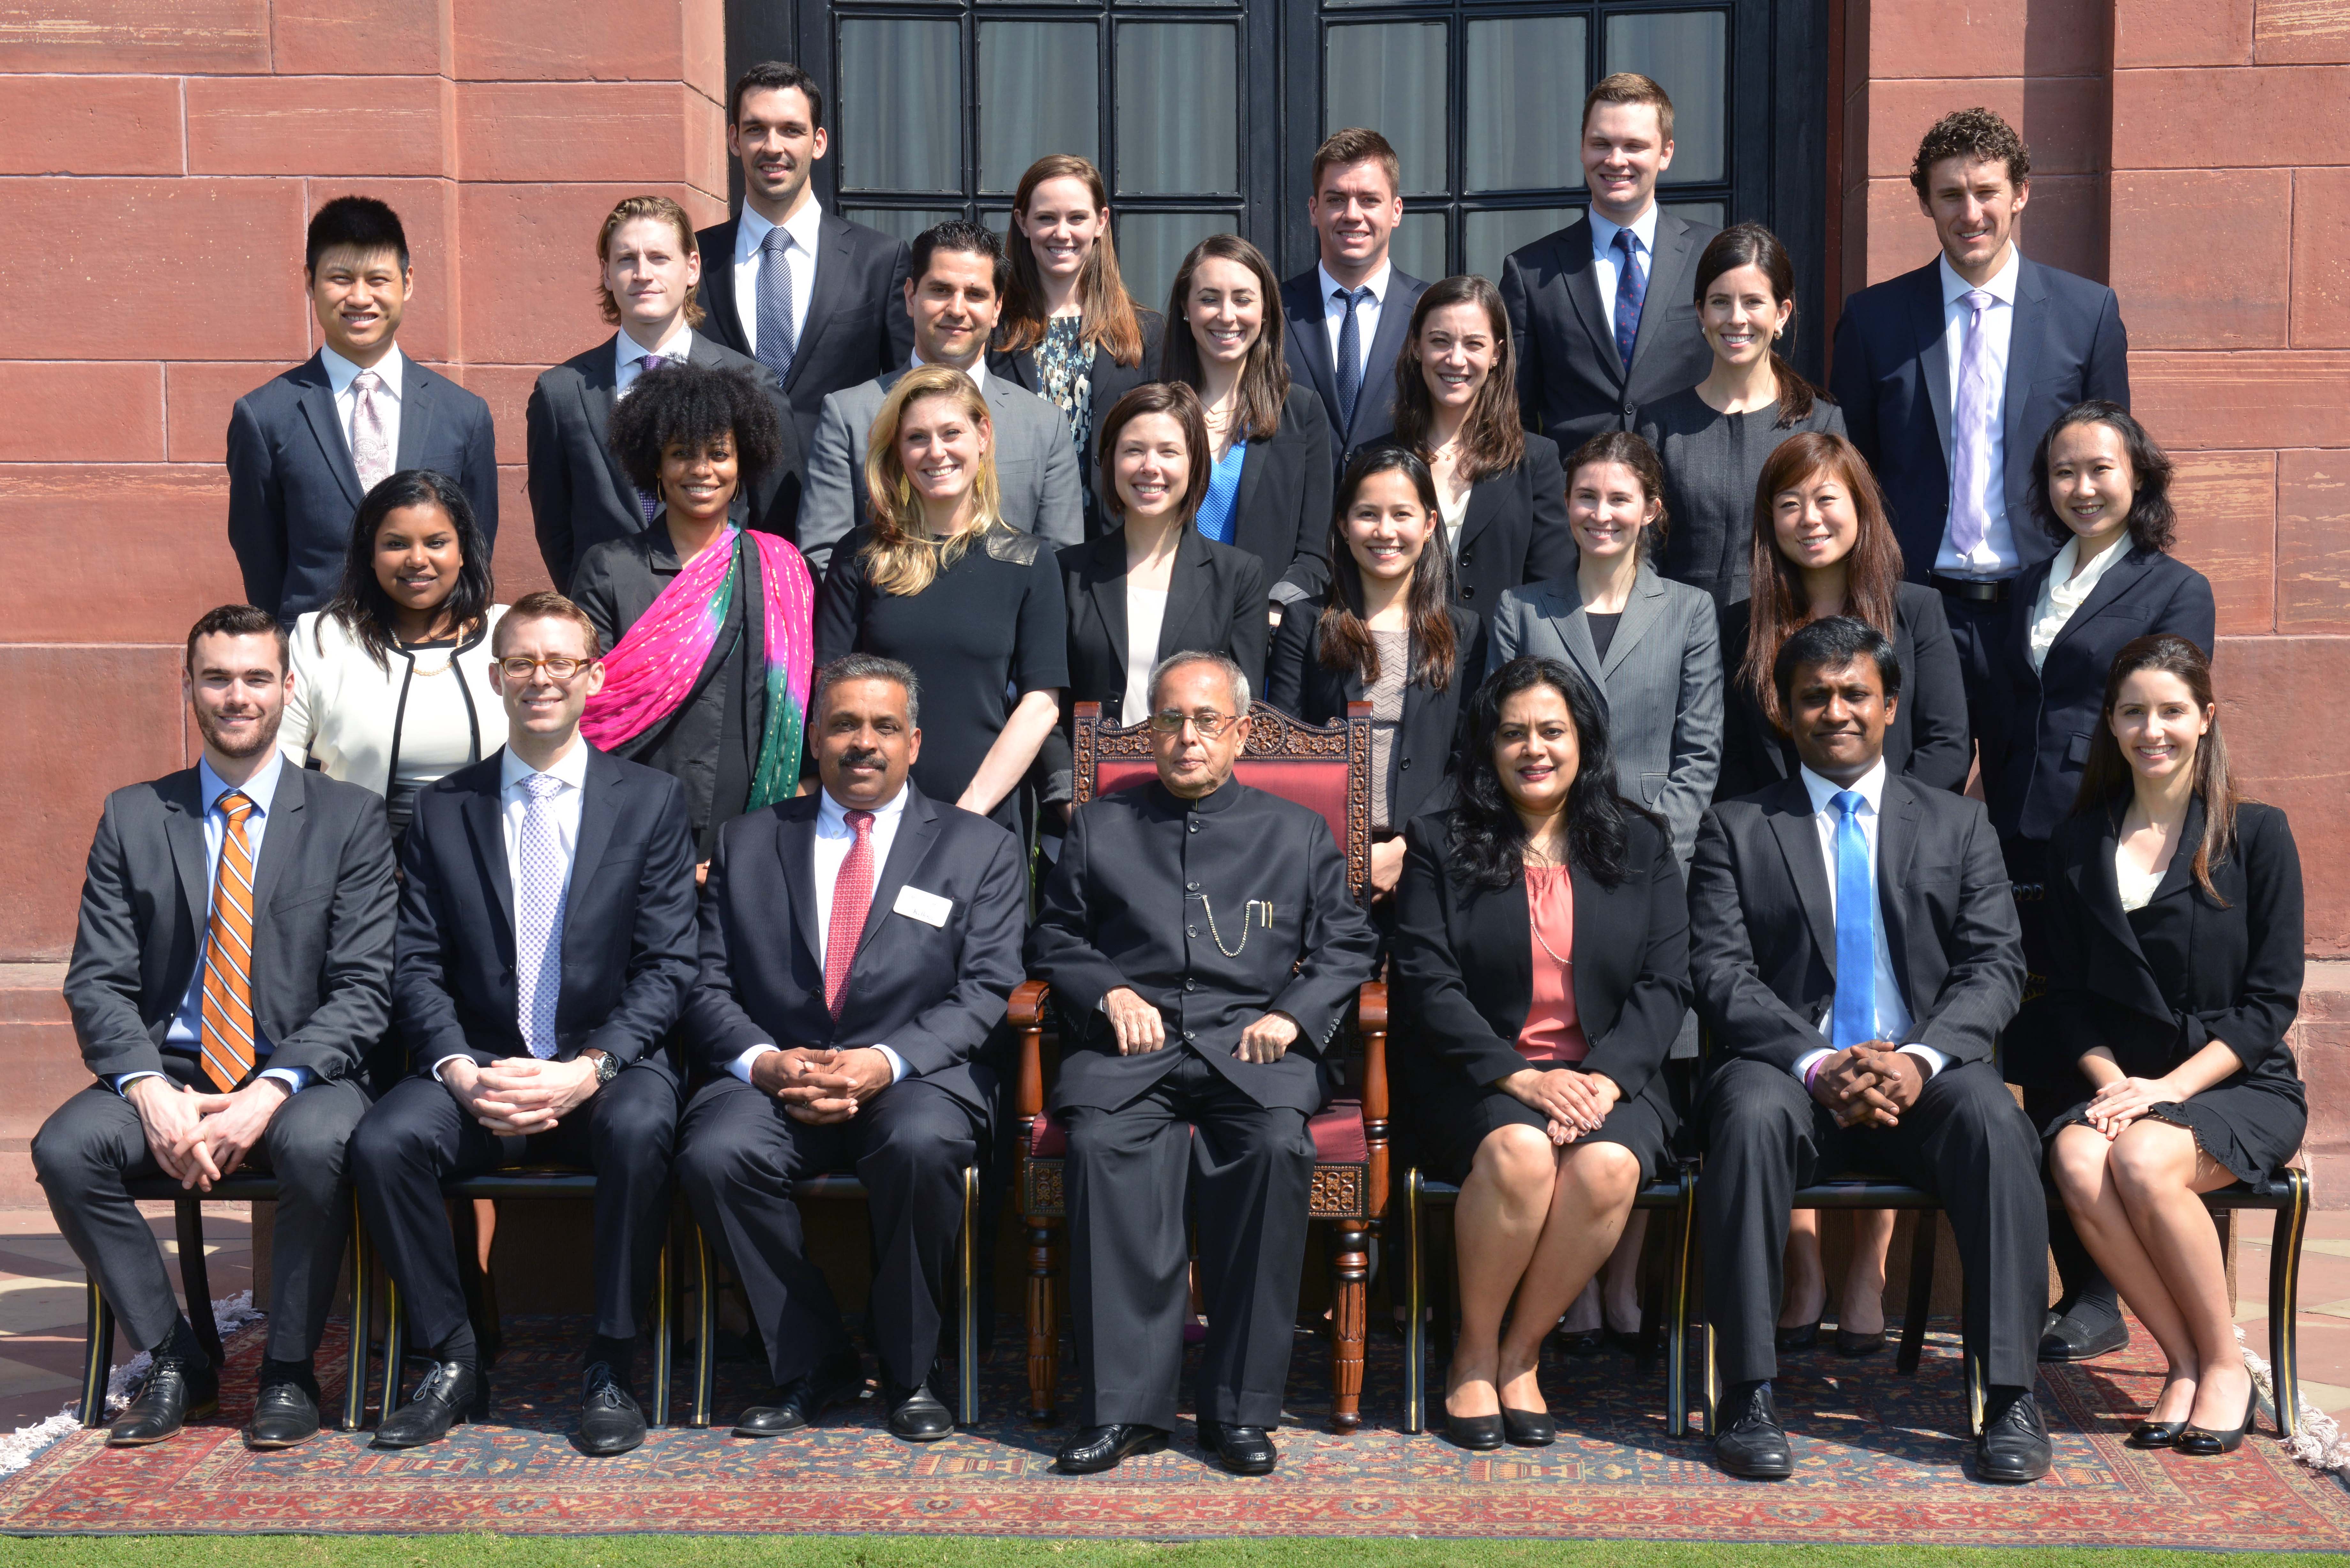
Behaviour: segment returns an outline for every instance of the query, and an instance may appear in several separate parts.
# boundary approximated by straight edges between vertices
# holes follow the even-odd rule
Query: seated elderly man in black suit
[[[723,829],[702,901],[700,979],[688,1002],[684,1030],[709,1081],[687,1109],[678,1172],[702,1225],[734,1266],[768,1351],[775,1391],[739,1418],[736,1436],[770,1438],[802,1428],[862,1392],[862,1373],[828,1284],[806,1254],[790,1184],[808,1175],[853,1170],[867,1187],[877,1266],[869,1299],[889,1431],[905,1441],[936,1440],[952,1431],[951,1414],[931,1390],[951,1260],[961,1228],[962,1172],[990,1146],[1000,1075],[990,1047],[1019,980],[1027,872],[1020,842],[991,819],[930,799],[907,777],[920,750],[920,682],[908,666],[872,655],[847,655],[819,671],[809,726],[822,789],[741,817]]]
[[[1315,1153],[1305,1123],[1326,1098],[1322,1055],[1373,967],[1375,928],[1349,892],[1344,858],[1319,813],[1232,781],[1232,774],[1249,731],[1249,682],[1228,657],[1181,651],[1160,662],[1149,683],[1158,784],[1100,797],[1076,812],[1030,941],[1030,968],[1049,984],[1066,1026],[1053,1107],[1067,1126],[1072,1307],[1086,1388],[1082,1430],[1056,1457],[1065,1473],[1094,1473],[1164,1447],[1176,1417],[1187,1294],[1187,1196],[1195,1200],[1201,1272],[1209,1325],[1196,1405],[1201,1444],[1236,1473],[1265,1474],[1278,1460],[1266,1429],[1277,1426],[1293,1339]]]
[[[1726,1394],[1716,1420],[1716,1458],[1734,1476],[1785,1479],[1793,1456],[1773,1404],[1773,1333],[1792,1199],[1796,1187],[1856,1167],[1888,1174],[1937,1194],[1953,1228],[1964,1267],[1969,1347],[1984,1358],[1987,1397],[1977,1472],[1982,1480],[2029,1481],[2047,1474],[2051,1449],[2032,1393],[2045,1298],[2046,1220],[2037,1133],[2010,1096],[1991,1059],[1993,1041],[2018,1008],[2023,972],[2019,927],[1999,844],[1981,803],[1887,774],[1882,738],[1900,696],[1899,665],[1888,639],[1860,619],[1839,617],[1810,623],[1785,642],[1773,670],[1802,765],[1794,777],[1712,808],[1702,820],[1690,874],[1691,973],[1716,1059],[1700,1096],[1709,1150],[1700,1199],[1707,1303]]]
[[[594,1168],[596,1331],[584,1364],[581,1449],[593,1456],[623,1453],[643,1442],[646,1423],[629,1388],[635,1341],[655,1284],[667,1218],[670,1163],[682,1090],[660,1043],[677,1017],[693,972],[694,848],[682,787],[667,774],[599,753],[577,731],[586,701],[603,683],[597,637],[584,612],[556,594],[525,595],[495,627],[493,679],[507,714],[507,745],[497,753],[420,792],[401,852],[403,877],[394,993],[396,1014],[418,1074],[393,1086],[358,1128],[351,1153],[362,1209],[432,1366],[408,1403],[387,1413],[374,1446],[403,1449],[435,1441],[487,1399],[440,1188],[444,1177],[481,1173],[502,1162],[504,1140],[519,1139],[524,1158]]]

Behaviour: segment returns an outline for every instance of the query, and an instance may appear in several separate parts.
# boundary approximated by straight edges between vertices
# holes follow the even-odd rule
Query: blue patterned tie
[[[662,505],[658,490],[650,491],[639,490],[638,496],[645,524],[650,525]],[[649,354],[642,357],[640,374],[660,369],[667,361],[667,357],[660,354]]]
[[[792,243],[790,235],[780,228],[773,228],[764,236],[757,290],[757,333],[754,357],[771,369],[779,382],[787,379],[795,351],[793,282],[787,254]]]
[[[1371,297],[1372,292],[1367,286],[1354,290],[1333,289],[1332,297],[1344,303],[1345,312],[1336,349],[1336,378],[1342,437],[1350,431],[1363,378],[1362,356],[1357,309],[1362,302]]]
[[[1627,378],[1634,356],[1648,280],[1640,262],[1638,238],[1631,230],[1618,228],[1612,244],[1619,254],[1614,317],[1615,337],[1622,364]]]
[[[1865,798],[1856,791],[1837,792],[1831,802],[1842,815],[1836,826],[1835,982],[1831,1044],[1841,1050],[1875,1038],[1875,893],[1867,843],[1858,815]]]
[[[520,877],[515,889],[517,1021],[524,1042],[534,1057],[547,1060],[556,1054],[556,1022],[560,986],[565,864],[552,802],[565,784],[550,774],[536,772],[523,781],[528,799],[519,836],[518,852]]]

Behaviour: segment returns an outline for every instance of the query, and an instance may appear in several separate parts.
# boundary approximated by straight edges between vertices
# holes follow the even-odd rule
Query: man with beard
[[[239,604],[210,610],[188,635],[182,681],[203,746],[198,766],[116,791],[106,802],[88,858],[75,948],[63,989],[85,1063],[97,1080],[53,1113],[34,1139],[31,1156],[62,1233],[106,1293],[132,1343],[153,1355],[145,1381],[109,1429],[109,1447],[158,1443],[217,1407],[218,1376],[177,1303],[159,1248],[128,1189],[162,1173],[198,1193],[247,1166],[277,1178],[269,1323],[256,1406],[244,1436],[253,1449],[286,1448],[315,1435],[320,1424],[312,1358],[333,1300],[350,1219],[346,1144],[369,1102],[359,1078],[361,1056],[389,1027],[396,900],[390,841],[380,795],[286,764],[276,742],[290,686],[285,630],[267,610]]]

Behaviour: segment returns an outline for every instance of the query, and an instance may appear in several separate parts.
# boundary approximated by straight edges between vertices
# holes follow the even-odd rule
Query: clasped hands
[[[783,1047],[759,1054],[751,1064],[751,1083],[758,1089],[782,1101],[788,1116],[810,1126],[834,1125],[853,1119],[858,1107],[895,1082],[893,1070],[887,1056],[877,1048]]]
[[[186,1189],[210,1192],[213,1184],[234,1173],[262,1137],[271,1118],[293,1092],[283,1080],[257,1077],[242,1088],[227,1093],[209,1093],[180,1087],[162,1076],[149,1075],[133,1081],[123,1091],[140,1116],[148,1147],[159,1165]]]
[[[1870,1041],[1832,1053],[1818,1063],[1807,1084],[1811,1097],[1832,1112],[1839,1127],[1898,1127],[1901,1115],[1915,1105],[1925,1082],[1924,1066],[1913,1054],[1902,1052],[1891,1042]]]
[[[2155,1105],[2182,1102],[2189,1098],[2167,1078],[2151,1079],[2126,1076],[2110,1080],[2098,1088],[2082,1113],[2091,1127],[2112,1141],[2129,1125],[2146,1115]]]
[[[1120,1055],[1150,1054],[1164,1048],[1169,1042],[1163,1015],[1131,988],[1120,986],[1107,992],[1100,1004],[1114,1031]],[[1233,1054],[1243,1061],[1263,1065],[1279,1061],[1303,1033],[1295,1020],[1284,1012],[1268,1011],[1244,1027]]]
[[[568,1063],[528,1057],[501,1058],[485,1066],[464,1057],[452,1059],[442,1067],[441,1079],[463,1110],[492,1134],[502,1137],[529,1136],[554,1130],[569,1113],[589,1098],[599,1087],[595,1061],[582,1054]]]
[[[1546,1131],[1553,1145],[1563,1147],[1589,1133],[1597,1131],[1620,1097],[1620,1085],[1604,1074],[1565,1068],[1544,1069],[1531,1066],[1520,1069],[1502,1081],[1502,1087],[1549,1118]]]

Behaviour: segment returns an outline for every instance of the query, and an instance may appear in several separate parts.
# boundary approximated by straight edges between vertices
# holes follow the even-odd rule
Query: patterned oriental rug
[[[1053,1475],[1050,1456],[1070,1428],[1037,1429],[1023,1421],[1019,1325],[1006,1320],[983,1383],[989,1423],[922,1448],[891,1440],[872,1401],[796,1439],[734,1440],[724,1428],[656,1430],[642,1449],[616,1460],[583,1458],[571,1444],[582,1320],[512,1318],[494,1379],[494,1425],[458,1428],[445,1445],[402,1454],[369,1451],[366,1434],[327,1433],[297,1450],[248,1453],[234,1430],[250,1407],[262,1340],[258,1324],[232,1340],[222,1417],[159,1448],[109,1453],[96,1432],[74,1432],[0,1488],[0,1531],[21,1532],[866,1532],[1164,1539],[1279,1534],[2023,1546],[2089,1545],[2283,1551],[2350,1549],[2350,1487],[2293,1461],[2264,1434],[2230,1458],[2197,1459],[2126,1449],[2121,1438],[2159,1381],[2149,1338],[2095,1365],[2047,1368],[2041,1397],[2056,1439],[2056,1471],[2041,1484],[2007,1490],[1972,1482],[1955,1343],[1939,1333],[1914,1379],[1894,1374],[1891,1352],[1858,1362],[1824,1352],[1791,1358],[1778,1397],[1796,1443],[1798,1474],[1784,1484],[1739,1483],[1715,1470],[1703,1440],[1665,1436],[1661,1370],[1643,1376],[1621,1355],[1555,1359],[1544,1378],[1564,1430],[1555,1447],[1479,1455],[1399,1430],[1399,1346],[1389,1337],[1372,1343],[1361,1434],[1339,1438],[1320,1429],[1328,1399],[1320,1340],[1300,1334],[1281,1469],[1267,1479],[1234,1479],[1202,1459],[1188,1418],[1173,1449],[1092,1479]],[[726,1419],[762,1390],[758,1368],[727,1365],[718,1408]]]

